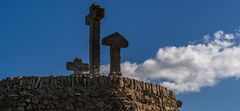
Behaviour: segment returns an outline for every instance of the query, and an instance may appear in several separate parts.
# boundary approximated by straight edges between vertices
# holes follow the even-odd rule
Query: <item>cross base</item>
[[[122,75],[122,73],[120,72],[115,73],[117,72],[111,72],[111,74],[110,72],[108,76],[113,77],[121,77]]]
[[[91,74],[92,76],[97,77],[102,76],[98,73],[93,73],[95,74]]]
[[[71,74],[70,76],[75,77],[82,77],[83,74],[77,73],[73,73],[75,74]]]
[[[79,73],[75,73],[70,75],[72,77],[82,77],[86,75],[91,75],[93,77],[100,77],[102,75],[98,74],[87,74]]]

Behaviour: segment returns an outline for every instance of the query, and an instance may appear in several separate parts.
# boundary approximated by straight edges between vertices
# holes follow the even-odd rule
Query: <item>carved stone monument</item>
[[[90,12],[86,17],[86,25],[89,25],[90,27],[90,42],[89,46],[90,50],[89,52],[90,70],[90,74],[99,75],[100,75],[100,21],[104,16],[104,9],[99,6],[98,4],[94,3],[90,8]]]
[[[104,16],[104,9],[99,6],[99,5],[95,3],[93,4],[92,4],[90,8],[90,13],[86,16],[85,21],[87,26],[88,25],[90,26],[89,49],[89,58],[90,64],[89,66],[90,74],[96,75],[100,75],[100,22],[101,20]],[[128,47],[128,41],[117,32],[115,32],[102,40],[102,44],[110,46],[110,72],[109,76],[122,76],[121,72],[120,61],[121,63],[120,48],[124,48]],[[71,63],[71,62],[67,64],[67,69],[70,70],[74,70],[75,75],[76,74],[80,74],[84,71],[88,71],[88,66],[89,65],[80,63],[78,64],[82,64],[78,66],[75,62]]]
[[[82,60],[78,58],[76,58],[76,60],[75,58],[73,62],[68,62],[66,65],[67,70],[73,70],[74,72],[74,74],[82,74],[82,72],[90,71],[89,70],[89,64],[83,63],[82,64]]]
[[[148,83],[125,77],[122,77],[120,64],[121,60],[120,52],[121,54],[121,48],[125,48],[129,45],[127,40],[123,36],[116,32],[108,36],[102,40],[102,44],[110,47],[110,77],[104,76],[93,76],[96,75],[100,75],[99,67],[100,65],[100,21],[104,16],[104,10],[98,4],[93,4],[90,8],[90,12],[86,17],[86,24],[90,26],[90,65],[82,62],[81,58],[77,58],[72,62],[68,62],[66,65],[67,70],[71,70],[75,73],[71,76],[58,76],[40,77],[36,76],[8,78],[0,81],[0,111],[178,111],[182,104],[182,102],[176,100],[176,96],[173,92],[162,86],[157,84]],[[83,72],[88,72],[90,68],[90,74],[83,74]]]
[[[128,47],[128,41],[122,36],[117,32],[116,32],[112,34],[103,39],[102,42],[103,45],[107,45],[110,46],[110,72],[109,76],[122,76],[120,64],[121,60],[120,51],[121,53],[121,48],[125,48]]]

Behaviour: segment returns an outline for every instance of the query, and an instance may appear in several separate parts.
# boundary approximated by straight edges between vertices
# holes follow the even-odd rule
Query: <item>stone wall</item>
[[[177,104],[176,99],[174,93],[159,85],[152,84],[127,78],[117,78],[101,76],[99,77],[94,77],[90,75],[82,75],[77,77],[71,76],[45,77],[32,77],[12,78],[8,78],[4,80],[0,81],[0,111],[177,111]]]

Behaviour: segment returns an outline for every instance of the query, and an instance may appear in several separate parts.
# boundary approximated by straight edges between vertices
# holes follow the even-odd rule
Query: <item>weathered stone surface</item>
[[[159,85],[151,84],[136,80],[122,77],[108,77],[102,76],[98,77],[91,75],[83,75],[78,77],[65,76],[55,77],[28,77],[8,79],[0,81],[0,111],[66,111],[177,111],[179,106],[176,99],[175,94],[164,87]]]
[[[120,63],[121,61],[121,55],[120,57],[121,48],[125,48],[128,47],[128,41],[122,36],[117,32],[116,32],[112,34],[102,40],[102,44],[105,45],[111,46],[110,47],[110,74],[108,75],[113,76],[122,76],[121,71]]]
[[[76,58],[76,60],[75,58],[73,62],[67,62],[66,66],[67,70],[73,70],[74,72],[74,74],[81,74],[83,72],[89,71],[89,64],[83,63],[81,59],[80,58]]]
[[[87,23],[85,24],[90,26],[90,30],[89,32],[90,36],[89,45],[90,50],[89,53],[90,69],[90,73],[96,75],[100,75],[100,22],[104,17],[104,9],[102,8],[97,4],[92,4],[94,5],[91,5],[89,14],[87,15],[85,21]]]

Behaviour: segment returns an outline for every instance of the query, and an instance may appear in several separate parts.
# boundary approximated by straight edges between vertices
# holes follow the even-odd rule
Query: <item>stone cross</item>
[[[73,70],[74,72],[74,74],[82,74],[82,72],[86,72],[89,71],[89,65],[85,63],[82,63],[82,60],[78,58],[76,58],[76,60],[75,58],[73,62],[68,62],[66,65],[67,70]]]
[[[90,50],[89,52],[90,70],[90,74],[100,75],[100,21],[104,16],[104,9],[99,6],[98,4],[94,3],[90,8],[90,13],[87,15],[85,21],[87,23],[85,24],[90,26],[90,35],[89,46]]]
[[[128,41],[122,36],[117,32],[116,32],[112,34],[103,39],[102,42],[103,45],[107,45],[110,46],[110,72],[109,76],[122,76],[121,72],[120,61],[121,63],[121,58],[120,54],[121,50],[120,48],[124,48],[128,47]]]

